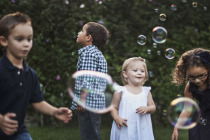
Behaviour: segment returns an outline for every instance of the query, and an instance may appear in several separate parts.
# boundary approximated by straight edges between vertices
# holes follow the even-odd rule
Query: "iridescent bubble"
[[[55,80],[57,80],[57,81],[61,80],[61,76],[58,74],[57,76],[56,74]]]
[[[209,10],[208,9],[207,6],[204,6],[203,9],[205,11]]]
[[[159,15],[160,22],[161,21],[166,21],[166,16],[167,18],[166,14],[162,13]]]
[[[85,109],[98,114],[106,113],[110,111],[111,111],[112,107],[111,103],[114,92],[118,90],[119,86],[115,83],[113,82],[111,77],[107,74],[99,72],[93,71],[84,70],[82,71],[78,71],[73,74],[69,81],[68,86],[68,92],[70,96],[71,96],[74,102]]]
[[[81,4],[80,7],[80,8],[84,8],[85,6],[85,4]]]
[[[165,108],[163,111],[162,109],[162,114],[163,116],[167,116],[167,110]]]
[[[69,0],[64,0],[64,3],[67,5],[69,5],[70,1],[69,3]]]
[[[187,3],[187,0],[182,0],[183,3]]]
[[[157,50],[157,55],[161,55],[161,51],[159,50]]]
[[[145,45],[146,43],[147,38],[146,37],[145,35],[139,35],[137,38],[137,43],[140,45]]]
[[[101,18],[100,21],[99,19],[97,23],[102,24],[104,24],[104,22]]]
[[[192,6],[193,8],[197,8],[198,4],[197,2],[192,2]]]
[[[160,11],[158,10],[160,9],[156,8],[154,9],[155,13],[158,13]]]
[[[165,58],[170,59],[170,60],[175,58],[175,50],[172,48],[167,48],[165,51]]]
[[[158,26],[154,28],[153,27],[152,34],[152,38],[155,43],[161,44],[166,42],[167,32],[167,31],[164,27]]]
[[[99,4],[103,4],[103,0],[94,0]]]
[[[12,3],[16,3],[16,0],[11,0]]]
[[[157,43],[153,43],[153,48],[157,48]]]
[[[190,129],[196,126],[200,118],[200,111],[199,107],[196,102],[189,98],[185,97],[181,97],[174,99],[170,104],[170,105],[168,109],[168,119],[171,124],[175,127],[181,129]]]
[[[170,9],[173,11],[177,11],[177,7],[176,4],[171,4]]]
[[[150,78],[154,77],[154,73],[152,71],[148,71],[149,75],[149,77],[152,77]]]
[[[151,55],[151,49],[147,49],[147,54],[150,55]]]

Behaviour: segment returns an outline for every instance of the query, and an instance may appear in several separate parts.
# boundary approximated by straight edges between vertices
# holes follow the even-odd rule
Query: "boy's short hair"
[[[14,12],[16,13],[12,13],[8,14],[1,18],[0,23],[0,36],[3,36],[7,38],[8,37],[11,30],[17,25],[23,23],[28,23],[28,21],[31,25],[31,18],[27,15],[23,13],[19,12]]]
[[[106,44],[109,37],[109,32],[106,27],[101,24],[94,22],[89,22],[85,25],[87,25],[87,29],[86,30],[87,34],[92,36],[93,41],[92,43],[98,47],[102,47]]]

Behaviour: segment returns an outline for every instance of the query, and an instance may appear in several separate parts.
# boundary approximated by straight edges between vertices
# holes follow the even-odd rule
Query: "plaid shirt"
[[[86,106],[95,109],[100,109],[105,108],[105,96],[101,91],[105,90],[107,82],[102,78],[90,76],[84,75],[86,76],[81,76],[77,78],[76,79],[74,93],[78,100],[80,97],[80,93],[82,88],[92,89],[92,91],[88,95],[86,101]],[[90,45],[80,49],[78,52],[79,54],[79,58],[77,64],[77,71],[86,70],[95,71],[105,73],[107,73],[107,64],[106,60],[103,55],[101,51],[95,46],[94,45]],[[72,102],[72,104],[71,109],[74,110],[77,108],[77,104],[74,102]]]

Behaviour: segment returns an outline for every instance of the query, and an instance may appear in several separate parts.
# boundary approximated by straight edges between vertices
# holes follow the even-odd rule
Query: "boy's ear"
[[[0,45],[4,47],[6,47],[8,45],[8,41],[7,40],[4,36],[0,36]]]
[[[87,37],[88,42],[92,42],[93,40],[92,36],[89,34]]]

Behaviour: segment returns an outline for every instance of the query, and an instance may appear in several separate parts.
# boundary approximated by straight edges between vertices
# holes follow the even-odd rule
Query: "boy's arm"
[[[45,101],[40,101],[42,102],[33,103],[32,106],[37,110],[42,113],[52,116],[58,119],[59,120],[64,121],[62,122],[67,123],[71,120],[72,116],[72,111],[69,109],[65,107],[62,107],[58,108],[51,105]]]

